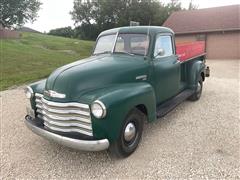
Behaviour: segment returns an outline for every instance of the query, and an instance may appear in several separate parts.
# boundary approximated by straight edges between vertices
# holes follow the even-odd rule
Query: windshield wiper
[[[111,53],[111,51],[104,51],[104,52],[93,54],[94,55],[98,55]]]
[[[135,54],[123,51],[119,52],[113,52],[115,53],[126,54],[132,56],[136,55]]]

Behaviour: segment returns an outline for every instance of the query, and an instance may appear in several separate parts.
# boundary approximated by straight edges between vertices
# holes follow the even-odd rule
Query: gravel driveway
[[[45,178],[64,178],[68,179],[105,178],[109,179],[116,178],[165,178],[169,179],[186,178],[202,179],[203,178],[240,179],[240,124],[239,112],[240,76],[239,78],[240,61],[226,60],[208,60],[208,64],[211,68],[211,77],[206,80],[202,97],[198,102],[192,102],[186,101],[165,117],[153,123],[145,125],[142,142],[136,152],[128,158],[119,160],[111,158],[106,151],[94,153],[82,152],[76,151],[53,143],[39,137],[28,130],[25,126],[23,122],[25,114],[25,97],[21,88],[1,92],[1,164],[0,166],[2,179],[16,178],[20,179]]]

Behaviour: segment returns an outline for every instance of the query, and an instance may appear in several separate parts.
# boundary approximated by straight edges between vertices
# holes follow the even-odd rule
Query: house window
[[[196,40],[199,41],[205,41],[206,39],[206,34],[199,34],[196,36]]]

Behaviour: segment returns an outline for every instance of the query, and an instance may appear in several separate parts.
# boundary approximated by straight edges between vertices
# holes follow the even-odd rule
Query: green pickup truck
[[[174,39],[174,32],[170,29],[164,27],[148,26],[137,26],[135,27],[124,27],[107,30],[101,33],[98,37],[91,57],[71,63],[57,69],[46,79],[29,85],[25,90],[26,97],[29,99],[27,109],[27,115],[25,118],[25,123],[27,127],[40,136],[66,146],[80,150],[87,151],[99,151],[107,149],[112,153],[120,157],[126,157],[135,151],[141,139],[144,122],[152,122],[165,115],[186,99],[194,101],[198,100],[201,96],[203,86],[203,82],[209,74],[209,69],[205,64],[205,47],[199,42],[176,46]]]

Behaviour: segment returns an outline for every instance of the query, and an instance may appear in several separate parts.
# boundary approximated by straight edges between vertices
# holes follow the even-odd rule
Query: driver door
[[[154,51],[153,67],[153,71],[155,79],[155,89],[157,104],[159,104],[168,99],[178,94],[180,89],[180,62],[179,62],[175,52],[175,47],[172,35],[170,34],[159,34],[158,36],[157,34]]]

